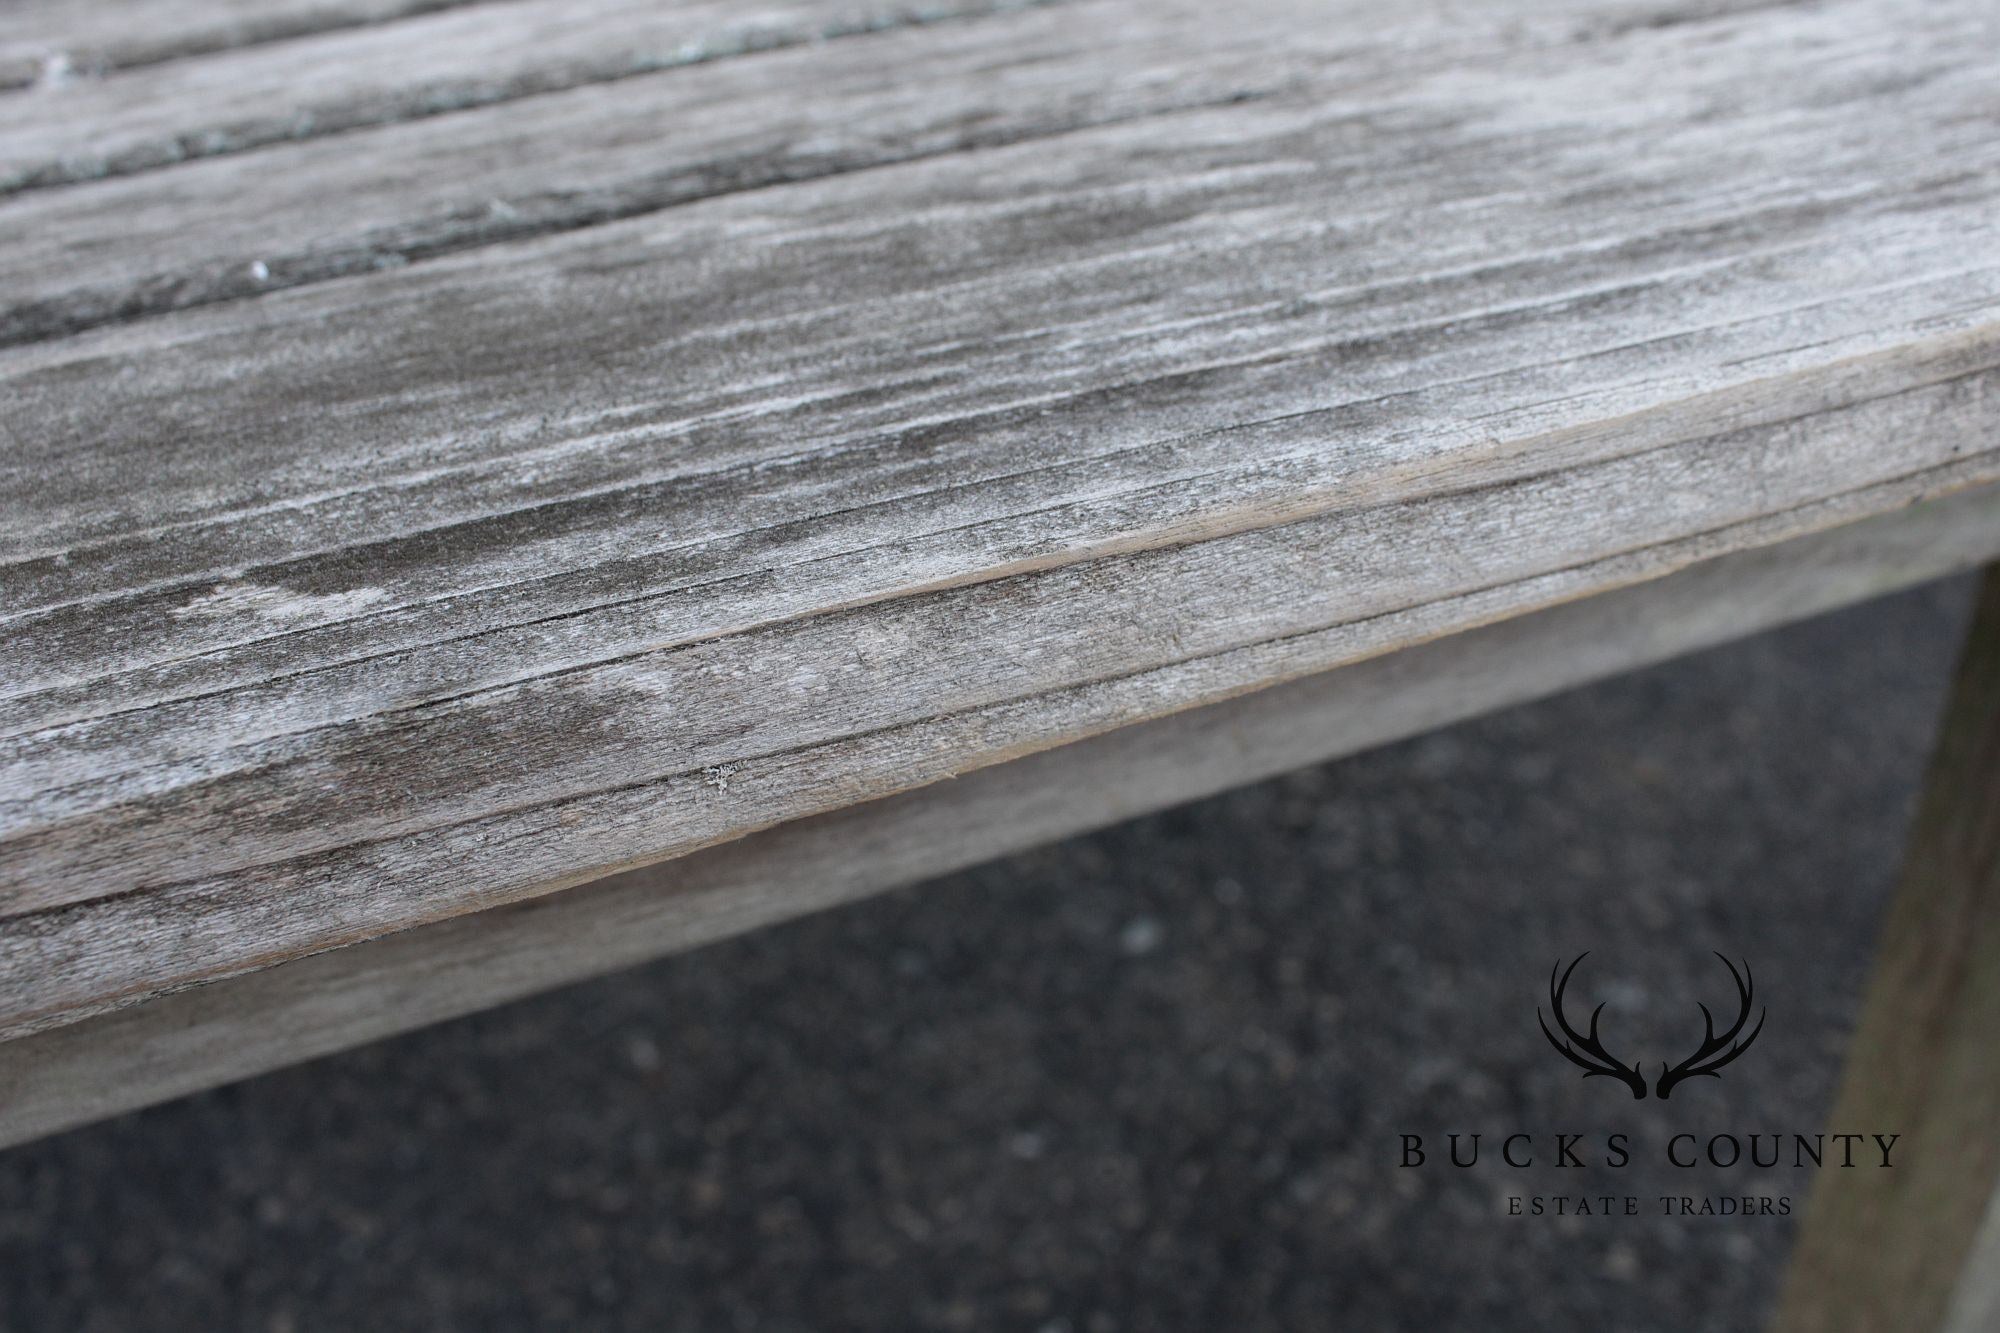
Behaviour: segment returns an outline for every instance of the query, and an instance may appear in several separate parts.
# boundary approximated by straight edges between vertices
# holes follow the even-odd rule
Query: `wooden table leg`
[[[1949,1331],[2000,1330],[2000,1013],[2000,564],[1988,570],[1915,822],[1901,881],[1887,915],[1880,950],[1831,1120],[1834,1132],[1901,1133],[1893,1170],[1823,1171],[1811,1196],[1774,1327],[1787,1333],[1824,1333],[1829,1330]]]

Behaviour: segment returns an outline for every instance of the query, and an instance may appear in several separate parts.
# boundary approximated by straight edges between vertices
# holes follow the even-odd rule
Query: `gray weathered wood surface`
[[[0,95],[0,1006],[0,1036],[20,1036],[174,989],[542,894],[1067,743],[2000,479],[1993,390],[2000,377],[2000,19],[1986,2],[1452,4],[1257,0],[1218,26],[1211,6],[1095,0],[1056,5],[495,0],[378,23],[366,4],[331,5],[283,40],[228,37],[229,4],[174,0],[212,38]]]
[[[88,0],[10,0],[0,11],[0,89],[22,88],[39,83],[59,84],[125,69],[446,9],[470,0]]]
[[[481,1009],[1322,760],[1947,574],[2000,555],[2000,487],[1986,487],[1780,544],[1733,553],[1667,576],[976,771],[962,778],[788,824],[571,890],[337,949],[0,1044],[0,1146]]]

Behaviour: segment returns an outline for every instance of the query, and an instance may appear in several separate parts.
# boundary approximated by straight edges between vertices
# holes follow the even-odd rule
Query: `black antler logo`
[[[1752,1006],[1753,984],[1747,961],[1741,972],[1724,956],[1718,953],[1737,987],[1740,1013],[1727,1031],[1717,1035],[1712,1014],[1705,1004],[1697,1004],[1704,1016],[1705,1038],[1696,1052],[1675,1066],[1664,1065],[1654,1087],[1654,1095],[1664,1101],[1681,1082],[1694,1077],[1717,1077],[1717,1071],[1741,1055],[1758,1037],[1769,1010],[1762,1012],[1747,1036],[1741,1036]],[[1585,1071],[1584,1077],[1602,1076],[1615,1078],[1624,1083],[1638,1100],[1646,1097],[1646,1083],[1637,1065],[1626,1065],[1610,1054],[1599,1038],[1599,1020],[1604,1006],[1601,1002],[1591,1014],[1588,1034],[1579,1033],[1568,1021],[1563,1010],[1563,1000],[1570,978],[1588,952],[1571,962],[1565,971],[1559,959],[1551,973],[1550,999],[1556,1022],[1566,1040],[1557,1039],[1538,1006],[1538,1018],[1547,1041],[1565,1058]]]
[[[1600,1003],[1591,1013],[1589,1035],[1580,1034],[1571,1026],[1563,1012],[1563,997],[1571,976],[1587,953],[1581,955],[1563,971],[1560,959],[1552,970],[1550,997],[1557,1024],[1569,1041],[1560,1041],[1550,1030],[1538,1006],[1538,1015],[1545,1037],[1568,1060],[1585,1070],[1584,1078],[1603,1076],[1619,1079],[1631,1090],[1635,1099],[1646,1097],[1646,1083],[1636,1065],[1627,1066],[1610,1055],[1599,1040],[1599,1021],[1604,1004]]]
[[[1713,1018],[1705,1004],[1699,1004],[1705,1021],[1705,1039],[1696,1052],[1678,1065],[1664,1069],[1655,1086],[1656,1096],[1666,1100],[1679,1083],[1690,1077],[1716,1077],[1718,1069],[1734,1060],[1749,1047],[1760,1033],[1768,1010],[1760,1014],[1756,1025],[1746,1037],[1738,1038],[1749,1015],[1753,992],[1749,966],[1746,959],[1741,975],[1730,961],[1718,952],[1717,956],[1729,970],[1738,992],[1739,1014],[1730,1028],[1718,1037],[1715,1031]]]

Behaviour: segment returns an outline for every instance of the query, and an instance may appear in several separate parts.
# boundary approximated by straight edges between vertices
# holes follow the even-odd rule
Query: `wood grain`
[[[1990,1328],[1980,1311],[1995,1308],[1994,1277],[1980,1250],[1980,1233],[2000,1193],[2000,879],[2000,564],[1986,576],[1918,810],[1904,872],[1885,920],[1880,949],[1832,1116],[1835,1123],[1875,1126],[1902,1135],[1897,1170],[1823,1173],[1810,1197],[1775,1329],[1838,1333],[1848,1330]]]
[[[1457,721],[1470,715],[1696,649],[1976,564],[2000,553],[2000,489],[1987,488],[1770,547],[1719,557],[1670,576],[1132,727],[885,799],[779,826],[709,850],[572,890],[314,956],[0,1045],[0,1146],[489,1006],[1284,771]]]
[[[1072,132],[1090,126],[1279,94],[1344,100],[1420,77],[1433,87],[1453,68],[1575,43],[1616,16],[1637,25],[1658,12],[1597,1],[1458,13],[1429,0],[1383,12],[1373,3],[1252,6],[1200,43],[1170,40],[1174,24],[1199,22],[1200,10],[1179,0],[1088,0],[1005,15],[1006,22],[931,22],[892,28],[861,41],[812,44],[687,65],[340,135],[289,138],[258,153],[217,153],[167,174],[145,172],[27,196],[9,211],[19,229],[7,249],[19,271],[0,310],[0,344],[36,340],[106,323],[435,258],[442,254],[655,212],[696,199]],[[1904,33],[1829,24],[1818,62],[1830,71],[1862,51],[1921,62]],[[305,68],[347,70],[345,57],[310,46],[262,55],[263,83],[284,86]],[[1799,40],[1752,25],[1734,38],[1740,46]],[[607,41],[597,28],[579,22],[575,40]],[[518,60],[544,58],[539,42],[526,42]],[[47,136],[22,134],[39,152]]]
[[[391,268],[309,274],[287,290],[219,295],[0,350],[0,1023],[0,1035],[37,1031],[157,993],[571,886],[1113,730],[2000,478],[2000,204],[1990,6],[1533,7],[1516,30],[1453,29],[1449,6],[1352,4],[1311,23],[1292,0],[1250,4],[1219,42],[1205,10],[1094,0],[1049,10],[674,6],[661,24],[790,24],[799,44],[618,78],[576,55],[631,39],[609,16],[538,47],[531,0],[401,20],[396,62],[320,63],[339,98],[434,86],[441,69],[586,71],[545,132],[522,109],[569,93],[472,99],[315,138],[0,199],[24,273],[74,273],[45,209],[71,199],[109,252],[127,205],[151,238],[104,266],[103,292],[234,260],[238,222],[206,227],[229,180],[282,256],[310,251],[316,198],[339,247],[450,215],[453,189],[525,191],[581,126],[577,188],[637,204],[514,235],[467,234]],[[197,125],[318,95],[298,62],[382,39],[360,28],[149,66],[83,88],[74,115],[0,130],[52,162],[150,97]],[[630,137],[679,98],[716,108],[688,134]],[[714,160],[769,168],[694,188],[718,123],[741,128]],[[842,127],[818,148],[791,92],[825,91]],[[889,53],[920,70],[889,94],[867,72]],[[477,17],[492,29],[462,51],[446,38]],[[390,180],[405,142],[422,184]],[[522,171],[486,159],[518,145]]]
[[[0,89],[63,85],[134,67],[383,22],[452,7],[472,0],[95,0],[83,5],[71,0],[13,0],[0,11]]]
[[[48,83],[8,103],[11,114],[0,126],[0,194],[167,167],[195,158],[247,151],[270,144],[413,120],[661,70],[920,23],[948,21],[1017,7],[1035,0],[765,0],[753,6],[718,0],[511,0],[445,8],[392,24],[345,28],[303,40],[226,50],[202,60],[155,64],[115,79]]]

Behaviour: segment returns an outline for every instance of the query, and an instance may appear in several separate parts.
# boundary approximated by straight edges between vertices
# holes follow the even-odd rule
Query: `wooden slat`
[[[1415,116],[1469,60],[1490,67],[1503,52],[1522,62],[1621,16],[1637,35],[1604,44],[1608,78],[1626,50],[1683,49],[1728,37],[1755,59],[1762,45],[1795,52],[1802,35],[1748,20],[1696,24],[1648,37],[1647,10],[1598,0],[1463,12],[1434,0],[1397,6],[1385,16],[1374,2],[1251,7],[1201,44],[1172,40],[1166,0],[1090,0],[967,21],[894,27],[863,41],[823,43],[691,66],[344,135],[290,140],[259,153],[204,157],[170,173],[148,172],[20,197],[7,212],[14,232],[0,247],[16,274],[0,305],[0,345],[69,333],[100,323],[245,296],[659,210],[709,196],[1032,139],[1050,139],[1091,126],[1286,93]],[[1863,24],[1816,21],[1814,63],[1834,89],[1867,66],[1899,61],[1907,76],[1944,77],[1964,56],[1946,40],[1912,41],[1906,23],[1871,14]],[[1814,126],[1826,117],[1759,127],[1774,153],[1827,151]],[[311,63],[329,71],[350,68],[322,52]],[[1978,27],[1950,12],[1934,22]],[[1380,172],[1372,154],[1351,169]]]
[[[452,7],[472,0],[88,0],[12,0],[0,10],[0,89],[63,85],[75,80],[101,77],[113,71],[387,21]]]
[[[1850,1],[1654,26],[1609,22],[1359,83],[1332,69],[1340,46],[1291,31],[1285,46],[1325,57],[1255,100],[1063,126],[1061,133],[697,199],[644,215],[19,346],[0,354],[0,616],[0,1034],[32,1032],[171,988],[528,897],[1093,735],[1995,479],[1991,389],[2000,371],[2000,182],[1993,171],[1991,10]],[[1165,6],[1123,68],[1200,70],[1213,25]],[[996,75],[973,101],[1018,128],[1045,88]],[[1034,14],[979,18],[1005,44]],[[367,136],[377,162],[412,125]],[[731,107],[784,95],[746,80]],[[917,38],[891,32],[809,53]]]
[[[1782,1333],[1870,1333],[1874,1330],[1986,1330],[2000,1303],[1990,1262],[1994,1238],[1980,1233],[2000,1201],[2000,564],[1985,580],[1911,836],[1908,858],[1883,928],[1880,950],[1831,1120],[1901,1135],[1893,1170],[1823,1173],[1813,1189],[1775,1326]]]
[[[56,84],[10,100],[0,127],[0,193],[157,169],[188,160],[414,119],[753,52],[865,34],[900,25],[951,21],[1019,7],[1021,0],[728,0],[508,0],[442,10],[389,25],[361,26],[303,40],[225,51],[200,60],[157,64],[114,79]]]
[[[987,769],[954,781],[775,828],[711,850],[563,893],[281,965],[0,1046],[0,1146],[468,1012],[1293,768],[1448,724],[1473,714],[1712,644],[1973,565],[2000,553],[2000,489],[1989,488],[1780,545],[1721,557],[1666,577]]]
[[[11,887],[0,971],[19,991],[23,1029],[115,999],[579,882],[620,866],[687,851],[787,817],[865,800],[1059,742],[1678,567],[1699,556],[1863,516],[2000,470],[1984,457],[1976,469],[1950,468],[1614,557],[1578,562],[1576,545],[1525,555],[1509,543],[1469,544],[1521,520],[1515,505],[1413,506],[1388,522],[1390,544],[1345,548],[1340,538],[1381,518],[1327,524],[1318,541],[1250,538],[1172,549],[1153,560],[1008,580],[805,621],[775,634],[743,634],[412,710],[395,709],[324,735],[265,743],[260,766],[142,795],[117,777],[94,785],[132,801],[30,827],[8,848],[18,863],[68,867],[67,876],[23,874]],[[1499,574],[1509,557],[1546,570],[1391,610],[1457,542]],[[1531,515],[1543,527],[1602,501],[1586,482],[1542,488]],[[1855,444],[1920,430],[1936,417],[1924,403],[1915,412],[1871,414],[1853,422]],[[1368,589],[1341,607],[1321,573],[1352,559],[1368,570]],[[1749,461],[1730,489],[1750,492],[1764,441],[1736,437],[1715,446]],[[926,663],[923,690],[891,692],[915,654]],[[59,786],[41,803],[62,813],[77,789]],[[1661,484],[1649,470],[1637,494]]]

